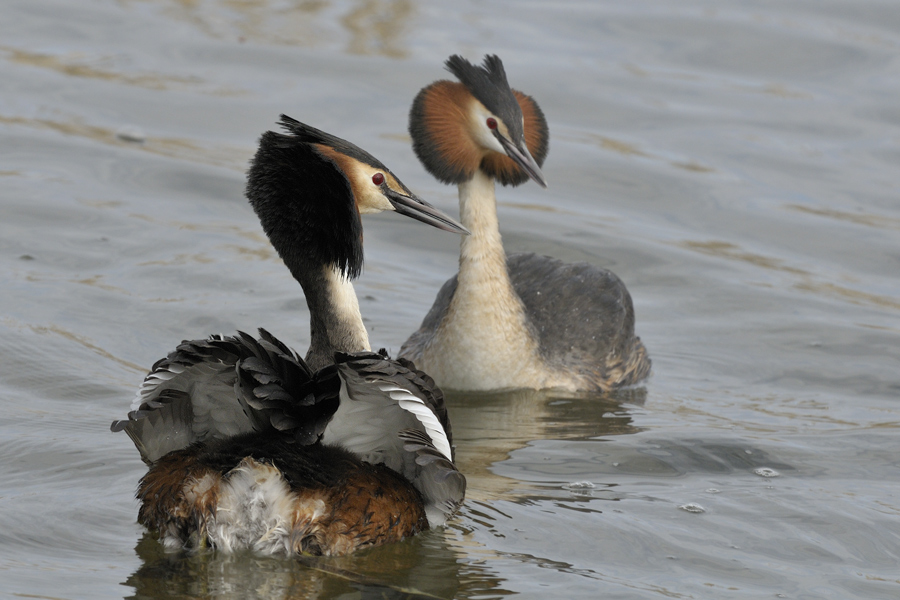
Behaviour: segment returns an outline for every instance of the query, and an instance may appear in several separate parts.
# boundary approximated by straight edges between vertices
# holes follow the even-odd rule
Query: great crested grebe
[[[243,333],[185,342],[154,366],[143,382],[127,419],[112,423],[112,431],[125,430],[150,468],[136,492],[141,505],[138,519],[170,549],[212,547],[227,551],[248,549],[263,553],[336,555],[400,539],[445,522],[465,498],[465,478],[454,466],[450,426],[440,390],[408,361],[371,352],[351,280],[359,274],[363,263],[361,214],[392,210],[448,231],[467,233],[457,222],[413,195],[382,163],[357,146],[282,115],[281,124],[289,134],[265,132],[248,174],[247,195],[273,246],[303,288],[311,315],[311,345],[305,361],[263,329],[258,339]]]
[[[623,282],[613,272],[584,263],[567,264],[549,257],[527,254],[505,255],[499,231],[494,183],[516,186],[531,178],[546,188],[540,166],[547,154],[549,133],[545,117],[534,99],[509,87],[501,59],[488,55],[479,67],[454,54],[446,62],[446,67],[460,82],[439,80],[420,90],[412,105],[408,124],[414,151],[426,169],[441,182],[458,185],[461,223],[472,232],[462,240],[458,274],[445,283],[419,329],[404,344],[399,353],[427,371],[439,385],[447,389],[482,391],[510,388],[552,388],[602,391],[634,383],[649,375],[650,362],[643,344],[634,333],[634,312],[631,298]]]

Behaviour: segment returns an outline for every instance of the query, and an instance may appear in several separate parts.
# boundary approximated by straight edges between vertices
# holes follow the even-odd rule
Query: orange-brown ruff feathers
[[[384,351],[372,353],[350,280],[362,267],[362,231],[360,214],[391,210],[448,231],[466,232],[457,222],[413,195],[382,163],[361,149],[345,141],[283,116],[281,122],[289,134],[265,133],[248,174],[247,195],[269,239],[304,290],[310,314],[312,340],[306,360],[261,328],[258,338],[242,333],[184,342],[151,368],[126,419],[112,423],[112,431],[126,431],[150,468],[138,487],[139,519],[169,549],[213,548],[224,551],[250,550],[266,554],[340,554],[401,539],[446,522],[465,498],[465,480],[453,463],[452,435],[442,393],[430,378],[405,359],[391,360]]]
[[[474,133],[481,124],[476,115],[483,106],[462,83],[441,80],[421,90],[414,101],[411,111],[410,129],[416,153],[432,174],[444,183],[460,183],[471,179],[479,168],[505,185],[518,185],[528,180],[528,174],[513,160],[506,155],[480,146]],[[532,98],[516,90],[511,90],[524,119],[525,137],[529,152],[541,164],[548,151],[548,127],[542,111]]]
[[[411,107],[409,129],[415,153],[427,170],[441,182],[459,185],[460,220],[472,234],[462,240],[458,275],[445,283],[419,329],[405,342],[399,353],[427,371],[440,386],[450,389],[480,391],[520,387],[602,391],[636,383],[650,374],[650,362],[643,344],[634,333],[634,311],[630,295],[621,280],[610,271],[583,263],[571,264],[532,254],[505,256],[497,218],[494,182],[515,186],[531,179],[546,187],[540,168],[548,152],[549,129],[536,100],[509,87],[501,60],[487,55],[481,67],[453,55],[445,64],[460,82],[438,81],[420,90]]]

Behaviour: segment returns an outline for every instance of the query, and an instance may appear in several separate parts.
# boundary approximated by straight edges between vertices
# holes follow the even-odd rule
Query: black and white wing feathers
[[[424,497],[429,521],[433,526],[442,525],[461,503],[465,494],[466,480],[453,463],[452,437],[442,393],[428,376],[417,370],[408,360],[390,360],[384,350],[379,353],[336,354],[337,370],[343,382],[340,407],[322,435],[323,443],[338,444],[374,464],[382,463],[408,478]]]
[[[259,341],[242,331],[235,336],[214,335],[206,340],[184,341],[169,355],[155,364],[141,386],[127,419],[113,422],[111,430],[126,432],[135,444],[145,462],[151,464],[166,454],[200,441],[227,438],[246,433],[271,430],[306,444],[316,442],[338,405],[340,381],[335,368],[329,367],[313,373],[299,356],[262,328]]]
[[[444,524],[460,507],[464,499],[466,488],[466,479],[458,470],[453,462],[436,449],[430,438],[420,430],[408,429],[400,432],[398,436],[404,443],[404,451],[415,454],[415,462],[421,473],[414,484],[426,500],[426,515],[432,525]]]
[[[164,455],[197,442],[228,438],[252,432],[268,432],[304,445],[320,442],[340,446],[373,464],[383,464],[406,477],[421,492],[430,525],[441,526],[459,507],[465,495],[466,480],[453,463],[452,436],[442,393],[432,380],[406,359],[390,360],[385,352],[337,353],[334,364],[313,372],[298,355],[261,328],[259,340],[239,331],[236,336],[213,336],[206,340],[184,341],[171,354],[156,363],[142,385],[127,419],[113,422],[112,431],[125,431],[136,445],[145,463],[152,464]]]

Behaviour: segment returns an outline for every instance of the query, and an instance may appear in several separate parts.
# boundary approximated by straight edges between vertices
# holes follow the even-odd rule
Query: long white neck
[[[453,382],[462,389],[496,389],[539,385],[531,381],[539,369],[536,341],[530,331],[524,308],[510,281],[498,223],[493,179],[478,170],[472,179],[459,185],[460,221],[472,234],[462,238],[457,287],[440,327],[440,342],[425,349],[424,366],[437,382]]]
[[[332,266],[326,266],[313,277],[302,283],[310,311],[311,331],[311,343],[306,359],[311,368],[318,369],[333,363],[335,351],[356,352],[370,350],[368,336],[362,319],[356,294],[351,282]]]
[[[477,170],[473,179],[459,185],[460,221],[472,234],[461,238],[460,266],[459,275],[460,287],[468,287],[474,284],[489,284],[496,291],[506,291],[513,293],[506,268],[506,258],[499,229],[494,188],[494,180]]]

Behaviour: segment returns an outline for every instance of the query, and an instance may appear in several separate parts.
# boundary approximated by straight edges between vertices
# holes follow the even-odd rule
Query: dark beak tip
[[[472,233],[455,220],[425,201],[413,195],[407,196],[401,194],[393,193],[386,196],[398,214],[404,215],[442,230],[452,233],[467,235]]]
[[[518,146],[506,138],[501,135],[496,134],[499,140],[506,151],[507,156],[513,160],[528,176],[544,189],[548,187],[547,181],[539,166],[528,150],[523,138],[521,142]]]

